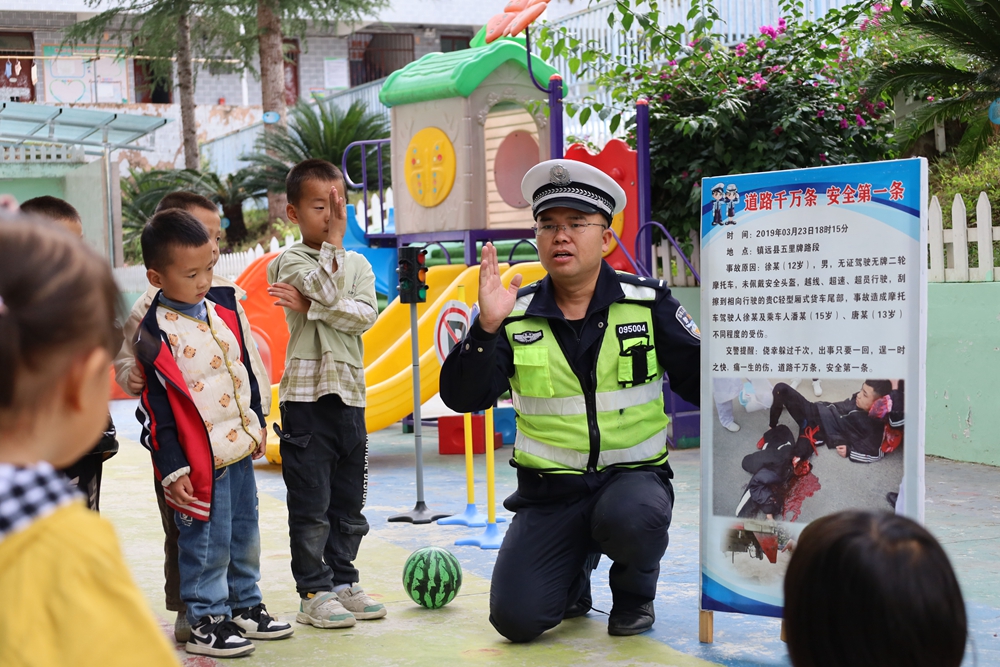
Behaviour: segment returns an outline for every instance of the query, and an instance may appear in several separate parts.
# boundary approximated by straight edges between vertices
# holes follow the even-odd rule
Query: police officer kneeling
[[[447,405],[460,413],[486,409],[509,388],[519,418],[513,461],[519,486],[503,505],[516,514],[496,559],[491,586],[490,621],[502,635],[515,642],[528,642],[567,618],[586,614],[591,608],[590,576],[602,553],[613,561],[609,574],[613,603],[607,631],[613,635],[635,635],[651,628],[659,564],[667,546],[674,496],[666,445],[667,417],[664,413],[661,380],[665,371],[675,392],[695,405],[699,402],[700,334],[694,322],[660,281],[616,273],[602,258],[613,238],[609,222],[625,205],[625,193],[611,178],[589,165],[569,160],[551,160],[533,167],[522,181],[522,194],[532,203],[539,255],[548,277],[519,291],[520,275],[505,289],[501,283],[496,251],[490,243],[483,248],[479,292],[480,314],[466,339],[445,359],[440,378],[440,394]]]

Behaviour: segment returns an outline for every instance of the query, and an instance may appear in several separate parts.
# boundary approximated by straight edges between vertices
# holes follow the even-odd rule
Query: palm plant
[[[279,128],[276,132],[263,132],[255,147],[255,152],[240,158],[250,162],[254,175],[253,183],[270,192],[284,192],[285,179],[292,165],[309,158],[321,158],[340,167],[344,151],[354,141],[388,138],[389,125],[380,114],[369,113],[364,102],[355,101],[346,111],[332,102],[322,102],[312,105],[301,101],[290,111],[287,129]],[[353,150],[347,164],[349,174],[356,180],[362,171],[360,150]],[[369,183],[377,182],[378,174],[377,161],[371,151],[366,161],[366,168]],[[384,153],[385,163],[388,164],[388,154]]]
[[[883,26],[894,41],[891,48],[899,54],[898,60],[890,50],[887,61],[871,77],[869,85],[873,92],[917,94],[928,102],[907,116],[904,126],[904,149],[912,146],[919,136],[933,128],[935,124],[957,118],[968,125],[957,148],[959,164],[968,165],[975,161],[991,140],[993,129],[988,114],[989,105],[1000,96],[1000,0],[934,0],[919,7],[882,15]]]
[[[181,174],[187,188],[205,196],[222,207],[222,216],[229,221],[225,229],[227,245],[231,248],[237,246],[247,238],[248,233],[243,212],[243,203],[250,199],[266,196],[266,183],[262,183],[255,170],[248,166],[224,177],[212,172],[199,172],[187,169]]]
[[[148,220],[153,214],[160,200],[167,194],[183,187],[187,181],[182,170],[154,170],[146,171],[131,169],[128,176],[120,181],[122,204],[123,250],[126,261],[131,262],[141,261],[140,239],[142,230]]]

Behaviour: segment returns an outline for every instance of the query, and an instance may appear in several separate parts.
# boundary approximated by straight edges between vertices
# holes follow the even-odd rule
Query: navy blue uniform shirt
[[[582,321],[568,322],[554,300],[553,286],[549,276],[520,290],[519,295],[536,292],[525,314],[546,318],[563,352],[587,391],[593,391],[597,384],[593,371],[604,333],[611,303],[626,300],[619,280],[657,289],[657,297],[653,305],[654,344],[660,365],[665,369],[672,390],[689,403],[700,405],[700,338],[691,331],[690,318],[662,281],[617,273],[604,261],[587,314]],[[462,413],[482,410],[492,407],[497,398],[510,389],[509,378],[514,374],[513,353],[503,327],[494,334],[486,333],[476,319],[464,341],[453,349],[442,366],[440,377],[440,392],[442,399],[449,408]]]

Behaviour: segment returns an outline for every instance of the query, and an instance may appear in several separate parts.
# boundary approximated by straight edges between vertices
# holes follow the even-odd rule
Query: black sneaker
[[[227,658],[244,656],[253,652],[255,647],[249,640],[243,637],[240,626],[223,616],[204,616],[191,627],[191,635],[185,646],[186,653]]]
[[[252,608],[233,609],[233,622],[239,626],[244,636],[253,639],[273,640],[286,638],[292,635],[294,631],[291,625],[280,621],[274,618],[268,613],[264,604],[260,603]]]

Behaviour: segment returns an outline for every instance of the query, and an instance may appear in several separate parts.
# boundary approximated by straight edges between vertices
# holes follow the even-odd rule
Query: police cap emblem
[[[550,168],[550,183],[557,185],[568,185],[571,181],[571,179],[567,169],[561,164],[557,164]]]

